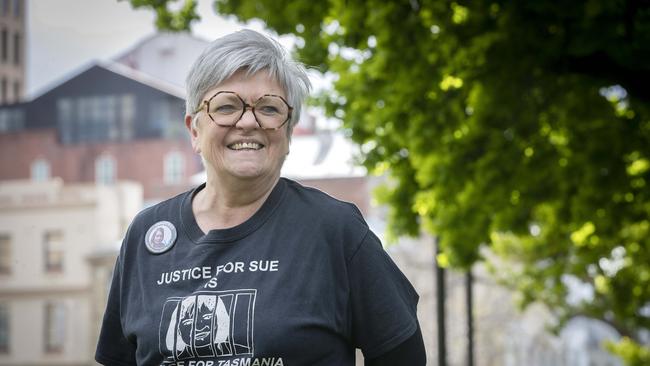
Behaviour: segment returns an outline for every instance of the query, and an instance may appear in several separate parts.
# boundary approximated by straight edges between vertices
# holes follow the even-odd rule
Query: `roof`
[[[188,33],[180,33],[158,32],[137,42],[130,48],[116,56],[111,60],[100,61],[94,60],[70,72],[33,94],[31,100],[35,100],[96,66],[100,67],[153,88],[180,98],[185,99],[184,80],[192,64],[209,42]]]
[[[207,46],[209,42],[185,32],[172,33],[168,32],[159,32],[143,39],[127,50],[112,59],[116,63],[120,64],[137,71],[181,88],[184,88],[185,78],[194,62]]]
[[[183,99],[185,98],[185,89],[137,70],[133,69],[121,64],[110,61],[93,61],[73,71],[35,94],[30,100],[35,100],[39,98],[84,73],[95,67],[99,67],[150,87],[177,97]]]
[[[153,88],[185,100],[185,91],[183,87],[174,84],[161,79],[156,78],[156,77],[121,64],[109,61],[106,61],[96,64],[105,69]]]

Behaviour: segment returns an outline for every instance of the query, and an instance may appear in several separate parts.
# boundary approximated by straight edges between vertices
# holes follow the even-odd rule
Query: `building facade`
[[[112,268],[119,243],[126,228],[142,204],[142,189],[138,183],[118,182],[110,186],[87,184],[66,185],[59,179],[41,182],[23,181],[6,181],[0,183],[0,365],[89,365],[93,357],[98,332],[97,319],[103,311]]]
[[[25,89],[25,51],[26,45],[25,24],[27,5],[25,0],[0,0],[0,105],[5,104],[16,103],[22,100]],[[0,126],[4,123],[0,114]]]
[[[189,71],[191,66],[198,56],[209,43],[186,32],[171,33],[167,32],[159,32],[143,39],[117,56],[113,58],[115,62],[148,75],[157,79],[181,88],[185,86],[185,78]]]
[[[17,179],[47,180],[52,177],[58,177],[69,183],[93,182],[109,185],[118,180],[133,180],[143,184],[145,201],[157,201],[188,189],[190,176],[200,170],[200,159],[192,150],[184,123],[184,102],[182,89],[121,65],[109,62],[93,65],[31,101],[0,107],[0,116],[4,116],[6,123],[0,126],[0,180]]]

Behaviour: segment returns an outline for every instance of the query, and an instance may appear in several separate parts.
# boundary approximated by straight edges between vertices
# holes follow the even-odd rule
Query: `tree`
[[[196,1],[192,0],[184,0],[180,8],[172,9],[167,5],[175,1],[163,0],[129,0],[133,8],[150,8],[154,10],[156,14],[156,19],[155,23],[157,28],[169,31],[186,31],[190,30],[190,26],[192,21],[200,19],[199,15],[196,12]]]
[[[481,258],[481,247],[489,248],[504,259],[494,272],[520,293],[522,306],[538,300],[547,303],[563,320],[580,313],[609,322],[626,338],[614,349],[630,364],[648,364],[650,355],[638,342],[639,330],[650,328],[650,89],[645,83],[650,70],[650,2],[646,0],[536,1],[444,1],[422,0],[396,1],[218,0],[217,11],[244,19],[260,18],[280,34],[293,33],[299,38],[297,54],[306,63],[335,76],[334,91],[318,97],[330,115],[340,118],[354,141],[362,146],[364,164],[375,173],[388,172],[392,180],[377,194],[391,207],[390,224],[394,235],[417,235],[422,229],[440,236],[442,262],[465,269]],[[577,298],[568,290],[574,283],[592,291],[592,296]],[[167,0],[147,2],[156,9],[166,8]]]

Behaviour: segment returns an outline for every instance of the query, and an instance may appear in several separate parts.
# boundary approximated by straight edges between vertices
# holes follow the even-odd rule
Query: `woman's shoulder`
[[[289,204],[285,206],[289,211],[293,226],[298,225],[308,229],[311,235],[319,235],[328,242],[337,247],[342,246],[346,257],[350,256],[362,242],[370,230],[360,210],[352,203],[340,200],[316,188],[308,187],[296,182],[287,180],[289,194],[285,195]]]
[[[317,188],[307,186],[295,181],[285,178],[285,180],[291,195],[290,200],[293,205],[296,205],[312,213],[319,215],[335,214],[335,217],[343,217],[347,219],[353,218],[357,220],[361,223],[365,224],[362,214],[358,207],[353,203],[341,200]]]

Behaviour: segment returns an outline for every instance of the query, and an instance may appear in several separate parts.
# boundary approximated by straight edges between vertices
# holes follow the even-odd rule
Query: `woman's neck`
[[[279,180],[279,176],[271,178],[244,180],[212,179],[208,178],[205,188],[198,192],[193,199],[192,208],[198,226],[206,233],[211,230],[229,228],[243,223],[255,214],[264,203]]]

